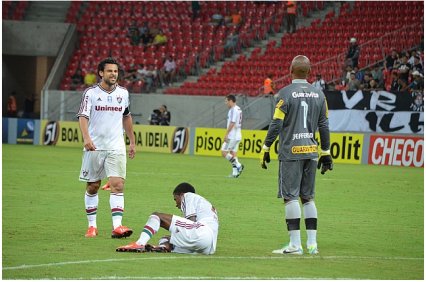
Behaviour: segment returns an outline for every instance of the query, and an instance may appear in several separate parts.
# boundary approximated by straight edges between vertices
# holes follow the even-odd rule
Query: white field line
[[[106,276],[104,277],[92,277],[88,278],[84,277],[71,278],[74,280],[136,280],[258,280],[262,281],[271,280],[358,280],[351,278],[331,278],[293,277],[257,277],[253,276],[245,277],[232,277],[210,276],[172,276],[166,277],[158,276],[160,277],[140,276]],[[65,278],[55,277],[52,279],[59,280],[70,280],[70,278]],[[40,280],[50,280],[53,278],[40,278]]]
[[[66,265],[79,264],[102,263],[117,262],[124,261],[147,260],[174,260],[193,259],[216,260],[271,260],[294,259],[302,259],[341,260],[409,260],[413,260],[417,261],[424,260],[424,258],[406,257],[376,257],[354,256],[287,256],[265,257],[235,257],[213,256],[200,256],[195,255],[191,256],[173,256],[151,257],[144,257],[122,258],[116,258],[97,260],[71,261],[41,264],[10,266],[3,267],[2,270],[14,270],[34,268],[47,267],[54,267]]]

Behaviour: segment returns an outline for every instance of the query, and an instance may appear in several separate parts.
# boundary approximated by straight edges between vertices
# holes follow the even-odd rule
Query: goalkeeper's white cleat
[[[300,246],[298,247],[287,244],[283,248],[271,251],[273,252],[271,253],[278,254],[283,254],[298,255],[302,255],[303,253],[303,248]]]
[[[307,246],[307,250],[309,254],[314,255],[319,254],[318,248],[316,243],[312,245],[309,245]]]

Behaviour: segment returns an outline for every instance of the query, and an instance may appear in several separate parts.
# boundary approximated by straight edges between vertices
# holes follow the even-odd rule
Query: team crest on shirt
[[[121,103],[123,98],[121,96],[117,96],[117,102],[120,103]]]
[[[83,169],[82,173],[84,177],[87,177],[88,173],[88,171],[84,170]]]

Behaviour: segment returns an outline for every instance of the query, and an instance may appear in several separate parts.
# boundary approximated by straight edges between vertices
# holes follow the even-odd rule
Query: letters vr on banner
[[[370,91],[327,91],[326,94],[329,110],[330,131],[337,131],[373,132],[386,133],[424,134],[424,111],[423,92],[414,92],[410,93],[406,92]]]

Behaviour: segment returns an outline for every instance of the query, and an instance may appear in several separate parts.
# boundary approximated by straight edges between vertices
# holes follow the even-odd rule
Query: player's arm
[[[126,134],[130,141],[129,150],[129,156],[132,160],[134,158],[136,151],[135,143],[135,139],[133,131],[133,126],[132,117],[129,111],[128,106],[125,110],[125,111],[123,114],[123,127],[126,133]]]
[[[332,159],[330,153],[330,134],[329,129],[328,112],[328,108],[326,100],[325,100],[322,107],[318,123],[318,129],[320,137],[321,151],[320,156],[317,167],[319,170],[321,167],[321,174],[323,174],[327,171],[333,169],[333,164]]]
[[[284,104],[284,100],[281,99],[277,104],[274,111],[274,115],[272,120],[269,126],[268,132],[261,152],[260,159],[261,167],[265,169],[267,169],[266,163],[269,163],[270,161],[269,149],[277,137],[282,127],[285,116],[285,114],[282,108]]]
[[[234,122],[230,122],[230,123],[227,129],[224,139],[225,142],[227,142],[228,138],[228,134],[231,132],[234,127],[236,123]]]
[[[89,134],[88,125],[89,121],[87,117],[82,115],[80,116],[79,117],[79,121],[80,131],[81,129],[84,144],[84,148],[89,151],[93,151],[96,150],[96,147],[93,142]]]

